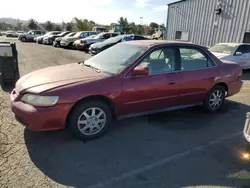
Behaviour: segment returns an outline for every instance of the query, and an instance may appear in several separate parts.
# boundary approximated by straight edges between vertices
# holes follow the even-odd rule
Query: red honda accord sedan
[[[229,62],[222,62],[202,46],[189,43],[147,40],[148,41],[131,41],[118,44],[83,62],[46,68],[28,74],[20,78],[11,94],[11,108],[17,120],[22,124],[36,131],[44,131],[68,128],[77,139],[92,139],[101,136],[107,131],[113,120],[128,117],[141,115],[184,108],[196,105],[203,105],[206,110],[210,112],[216,112],[223,104],[225,98],[239,92],[242,86],[241,75],[242,77],[242,70],[239,65]]]

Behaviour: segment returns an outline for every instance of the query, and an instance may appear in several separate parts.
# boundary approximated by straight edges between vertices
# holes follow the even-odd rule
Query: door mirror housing
[[[242,56],[242,52],[236,52],[235,55],[238,56]]]
[[[144,76],[149,74],[149,70],[148,67],[142,66],[140,65],[136,67],[135,68],[132,72],[132,76]]]

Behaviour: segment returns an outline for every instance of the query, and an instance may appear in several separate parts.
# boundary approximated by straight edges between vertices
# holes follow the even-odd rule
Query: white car
[[[215,56],[222,60],[226,60],[234,62],[240,65],[242,69],[250,69],[250,44],[242,43],[219,43],[209,49]]]

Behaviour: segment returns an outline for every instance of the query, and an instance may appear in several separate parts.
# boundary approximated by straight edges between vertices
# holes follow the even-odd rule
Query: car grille
[[[250,136],[250,113],[247,113],[247,116],[245,124],[245,133]]]

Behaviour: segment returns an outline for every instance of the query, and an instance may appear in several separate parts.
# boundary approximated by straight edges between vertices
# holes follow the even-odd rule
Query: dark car
[[[102,135],[106,132],[114,119],[118,120],[123,118],[179,109],[198,105],[202,105],[209,112],[216,113],[223,105],[225,98],[233,95],[239,92],[242,86],[241,75],[242,77],[242,70],[239,65],[228,61],[223,62],[202,46],[189,43],[146,40],[140,41],[132,41],[120,43],[92,57],[84,62],[75,63],[47,68],[30,73],[20,78],[17,82],[15,87],[11,93],[11,108],[16,118],[20,123],[33,130],[38,131],[44,131],[68,128],[77,139],[93,139]]]
[[[66,35],[62,37],[58,37],[54,39],[56,40],[54,40],[52,45],[55,47],[60,47],[60,43],[63,37],[71,37],[75,35],[77,33],[75,32],[71,32]]]
[[[66,31],[62,32],[58,34],[53,34],[46,37],[44,37],[42,42],[43,44],[52,45],[54,41],[57,37],[63,37],[70,33],[70,31]]]
[[[37,37],[36,40],[37,43],[42,44],[43,38],[47,37],[51,35],[61,34],[60,33],[62,32],[60,31],[52,31],[48,32],[44,35]]]
[[[121,35],[114,37],[113,37],[102,42],[100,42],[90,45],[89,50],[90,53],[92,54],[96,54],[116,44],[121,42],[135,40],[149,40],[149,39],[139,35],[130,34],[128,35]]]

